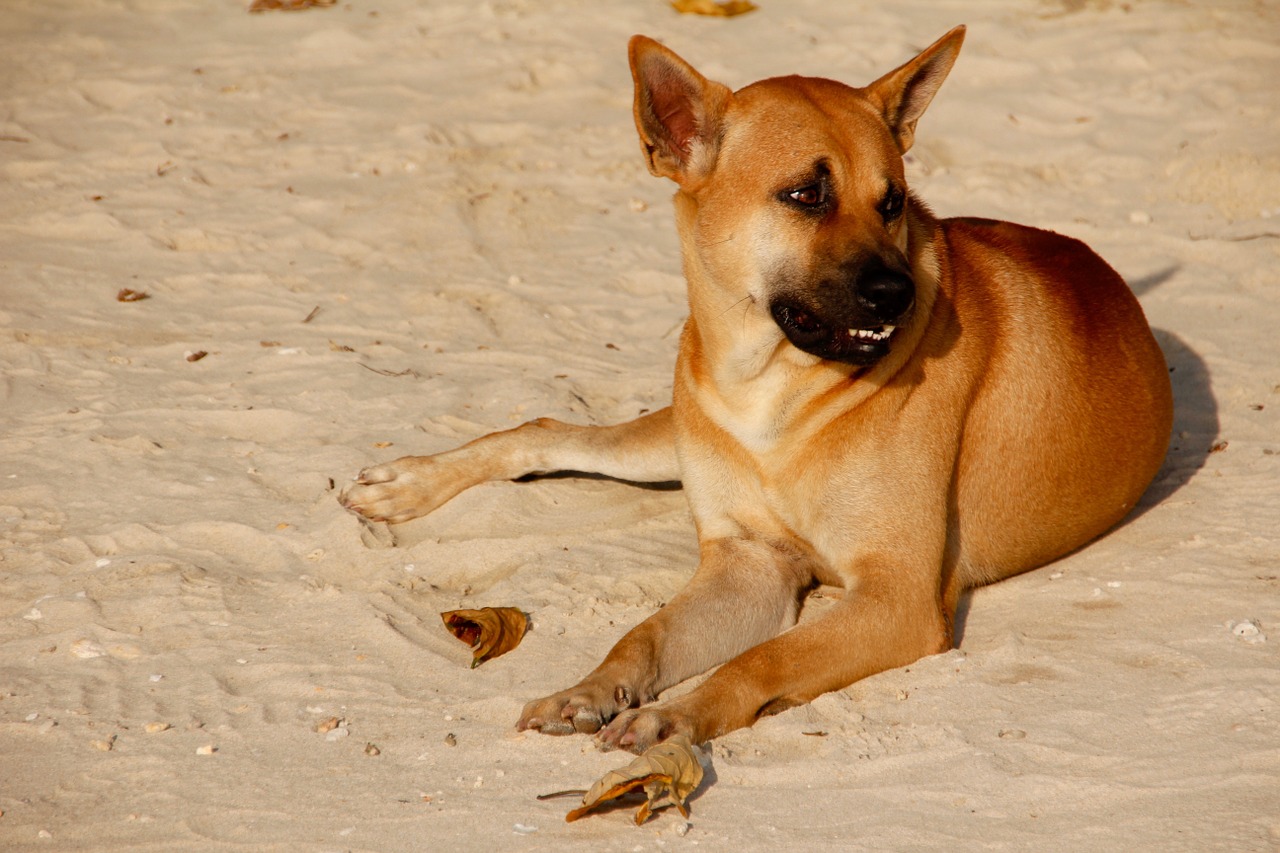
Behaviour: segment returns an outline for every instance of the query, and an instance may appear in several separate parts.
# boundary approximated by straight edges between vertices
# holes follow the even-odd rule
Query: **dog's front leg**
[[[543,417],[513,429],[487,435],[454,450],[430,456],[409,456],[364,469],[338,498],[346,508],[373,521],[404,522],[429,513],[465,489],[489,480],[512,480],[531,474],[565,471],[596,473],[637,482],[659,482],[680,480],[670,407],[619,425],[600,427],[574,426]]]
[[[620,714],[598,737],[603,744],[639,752],[676,734],[685,734],[696,744],[754,723],[757,719],[805,703],[826,692],[839,689],[868,676],[950,648],[950,637],[936,592],[922,587],[913,592],[887,572],[861,581],[851,595],[822,616],[748,650],[723,665],[698,688],[680,698]]]
[[[802,555],[781,550],[759,540],[719,539],[702,542],[700,564],[689,584],[659,611],[624,636],[592,673],[576,686],[526,705],[516,727],[521,730],[536,730],[549,734],[594,733],[621,711],[652,701],[662,690],[702,672],[771,637],[795,622],[801,597],[811,582],[810,570]]]

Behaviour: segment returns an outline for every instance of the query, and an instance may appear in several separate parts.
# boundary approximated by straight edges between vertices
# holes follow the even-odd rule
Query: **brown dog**
[[[668,49],[640,35],[630,42],[637,128],[651,172],[679,184],[674,201],[691,306],[677,361],[672,407],[619,426],[590,429],[542,419],[432,457],[409,457],[365,470],[340,498],[346,507],[370,519],[400,522],[424,514],[475,483],[557,470],[587,471],[638,481],[682,480],[696,521],[702,559],[688,586],[616,645],[601,664],[576,686],[526,705],[517,727],[555,734],[598,731],[601,743],[637,751],[679,732],[699,743],[867,676],[950,648],[959,593],[1044,564],[1084,544],[1117,523],[1135,504],[1162,463],[1171,428],[1171,392],[1166,367],[1138,304],[1120,277],[1084,244],[1053,233],[986,219],[938,219],[906,190],[902,156],[912,145],[916,123],[951,68],[965,34],[959,26],[914,59],[861,90],[816,77],[769,78],[736,92],[704,78]],[[801,601],[815,583],[842,586],[847,595],[823,614],[794,628]],[[650,705],[664,689],[723,663],[701,686],[676,699]]]

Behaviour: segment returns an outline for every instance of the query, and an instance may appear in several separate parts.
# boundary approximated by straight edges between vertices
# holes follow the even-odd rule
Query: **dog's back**
[[[1136,503],[1162,463],[1172,427],[1172,398],[1166,364],[1135,297],[1120,276],[1085,244],[1052,232],[991,220],[953,219],[938,223],[948,247],[938,298],[952,302],[965,329],[955,344],[968,350],[972,369],[980,369],[958,464],[955,531],[966,586],[995,580],[1040,565],[1085,544],[1118,522]]]

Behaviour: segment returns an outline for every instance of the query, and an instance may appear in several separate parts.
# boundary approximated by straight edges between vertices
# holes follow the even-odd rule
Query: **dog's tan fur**
[[[700,742],[867,676],[950,648],[959,593],[1044,564],[1084,544],[1117,523],[1134,506],[1162,463],[1171,427],[1171,394],[1165,363],[1134,297],[1117,274],[1082,243],[1052,233],[1001,222],[935,218],[916,198],[895,196],[918,119],[952,66],[965,32],[958,27],[916,58],[862,90],[814,77],[767,79],[735,92],[704,78],[665,47],[638,35],[630,45],[637,128],[652,173],[676,181],[675,209],[689,291],[690,314],[681,339],[671,408],[607,428],[575,427],[545,418],[432,457],[410,457],[367,469],[341,497],[346,507],[370,519],[401,522],[428,512],[472,484],[557,470],[589,471],[637,481],[683,480],[697,528],[701,561],[688,587],[627,635],[578,686],[527,704],[517,726],[550,733],[597,732],[602,744],[638,751],[679,731]],[[866,312],[884,314],[907,283],[915,296],[886,342],[862,345],[823,318],[888,332]],[[819,617],[795,626],[801,601],[815,583],[842,586],[847,595]],[[650,705],[664,689],[720,664],[716,673],[681,698]]]

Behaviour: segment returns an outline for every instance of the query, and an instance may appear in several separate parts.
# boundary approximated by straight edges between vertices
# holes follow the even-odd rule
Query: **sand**
[[[1280,849],[1280,181],[1280,10],[1268,2],[871,3],[776,0],[731,21],[677,15],[662,2],[384,0],[251,16],[242,0],[9,0],[0,23],[0,848],[7,851],[840,850],[1256,851]],[[644,171],[631,122],[625,39],[648,32],[731,86],[790,71],[866,83],[962,21],[971,28],[957,67],[920,125],[908,176],[940,215],[987,215],[1051,228],[1091,242],[1135,288],[1170,360],[1178,408],[1174,449],[1146,500],[1121,528],[1069,558],[971,596],[958,649],[873,678],[715,741],[688,822],[667,811],[640,828],[622,811],[563,822],[574,800],[536,800],[536,794],[587,785],[630,756],[597,752],[589,740],[514,733],[522,703],[569,684],[689,578],[697,548],[682,493],[577,477],[480,487],[403,529],[366,531],[335,502],[336,489],[367,463],[442,449],[539,415],[606,424],[665,406],[684,299],[667,186]],[[523,607],[534,627],[518,650],[471,671],[469,650],[442,629],[439,611],[488,605]]]

